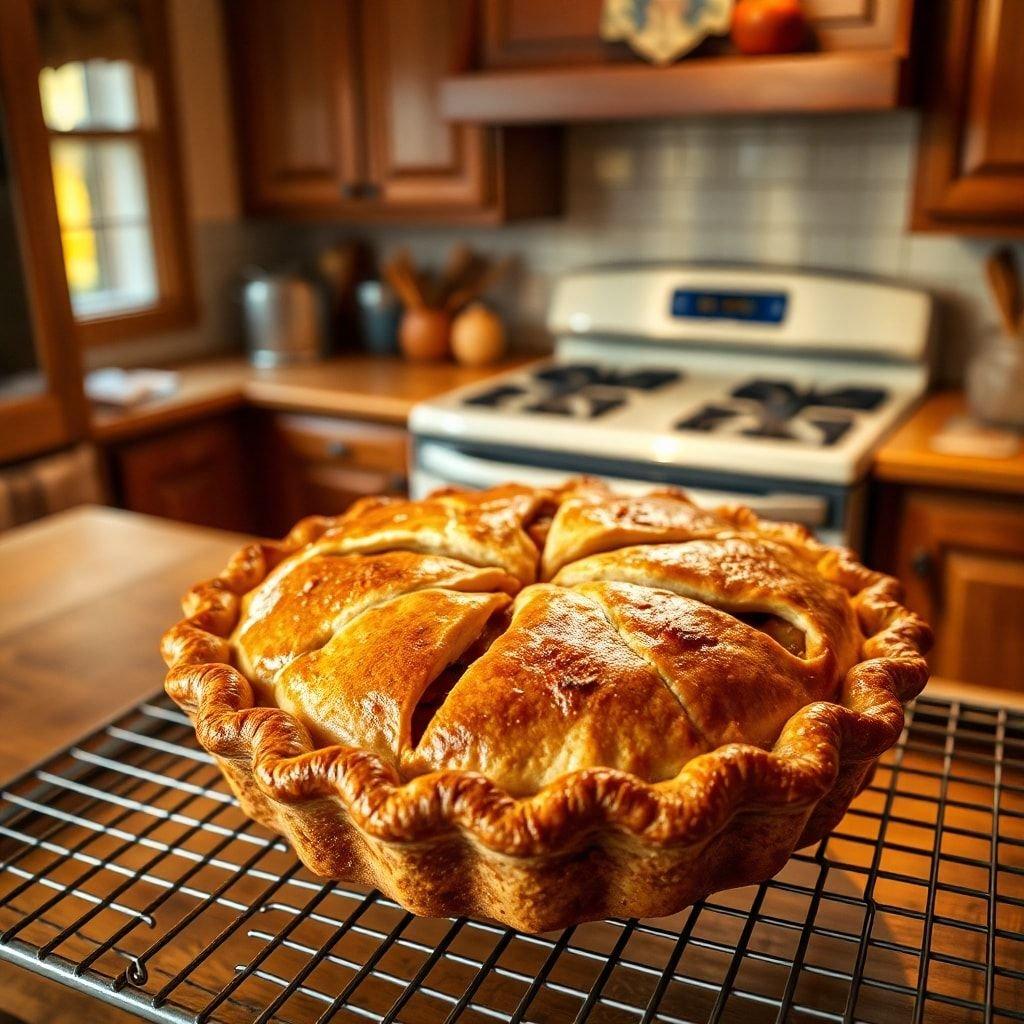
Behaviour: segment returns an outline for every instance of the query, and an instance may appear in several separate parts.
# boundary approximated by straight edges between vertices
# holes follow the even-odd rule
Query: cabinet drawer
[[[1019,501],[981,498],[955,493],[910,489],[903,496],[894,569],[905,585],[907,605],[931,622],[937,640],[931,658],[934,674],[956,680],[1024,692],[1024,508]]]
[[[357,467],[364,470],[375,470],[402,475],[406,475],[408,436],[404,429],[385,425],[335,419],[328,417],[283,414],[275,417],[274,428],[280,441],[294,457],[310,462],[325,462],[338,467]]]
[[[408,436],[404,429],[386,425],[299,414],[276,414],[268,417],[266,447],[272,479],[266,481],[268,493],[268,532],[281,534],[303,516],[314,514],[334,515],[345,511],[352,502],[367,495],[380,494],[400,495],[406,493]]]
[[[176,520],[231,530],[250,531],[254,524],[246,461],[246,451],[240,422],[233,417],[211,419],[122,445],[112,454],[114,477],[118,483],[121,502],[128,509]]]

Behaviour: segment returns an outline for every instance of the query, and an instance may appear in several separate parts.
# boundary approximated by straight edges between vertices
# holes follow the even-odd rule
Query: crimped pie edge
[[[829,793],[844,768],[871,762],[896,742],[903,726],[903,705],[919,693],[928,678],[923,654],[930,642],[930,628],[898,603],[898,581],[859,565],[848,551],[819,544],[801,526],[761,522],[746,508],[736,507],[716,510],[738,527],[809,548],[816,556],[820,571],[853,594],[869,657],[850,668],[843,685],[842,703],[821,701],[806,706],[790,718],[771,751],[733,743],[689,760],[674,779],[653,783],[614,769],[586,768],[561,777],[530,796],[515,798],[479,773],[447,769],[402,782],[395,770],[369,751],[337,746],[314,749],[305,728],[287,711],[256,706],[251,685],[232,664],[228,639],[239,617],[241,596],[257,586],[278,562],[318,538],[338,520],[322,517],[304,518],[281,542],[253,542],[240,549],[218,577],[194,587],[182,600],[186,617],[164,635],[161,649],[169,666],[165,690],[192,718],[200,744],[213,755],[249,772],[260,795],[285,806],[337,797],[350,820],[369,837],[388,843],[415,843],[458,830],[491,851],[514,857],[533,857],[567,852],[600,827],[620,830],[653,847],[702,844],[723,830],[738,812],[757,809],[806,814]]]

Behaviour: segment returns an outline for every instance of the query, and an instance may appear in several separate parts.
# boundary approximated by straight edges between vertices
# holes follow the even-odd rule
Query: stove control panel
[[[896,286],[884,281],[784,269],[688,264],[637,265],[583,269],[560,278],[553,292],[547,323],[553,336],[604,341],[622,339],[650,345],[698,345],[702,348],[762,348],[776,354],[788,351],[801,355],[843,355],[924,365],[930,331],[932,300],[925,291]]]
[[[788,303],[788,293],[779,291],[749,292],[677,288],[672,292],[671,311],[672,317],[711,320],[729,320],[755,323],[780,324],[785,319]]]

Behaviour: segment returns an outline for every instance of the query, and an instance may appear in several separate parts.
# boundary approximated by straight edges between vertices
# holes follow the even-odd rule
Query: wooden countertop
[[[193,583],[216,574],[246,538],[234,534],[175,523],[117,509],[82,506],[0,535],[0,564],[5,585],[0,590],[0,705],[3,709],[4,742],[0,747],[0,778],[7,778],[74,739],[161,687],[165,669],[157,649],[161,633],[180,617],[179,598]]]
[[[473,383],[528,361],[523,356],[482,368],[468,368],[449,363],[411,363],[396,357],[377,357],[353,354],[314,364],[266,370],[255,369],[242,357],[201,362],[177,367],[182,383],[176,394],[125,410],[95,406],[91,418],[93,437],[101,441],[120,440],[247,403],[261,407],[291,409],[404,425],[414,404],[464,385]]]
[[[948,391],[929,396],[916,411],[889,439],[876,453],[873,471],[876,479],[887,482],[959,488],[1008,494],[1024,494],[1024,444],[1016,455],[1009,458],[992,458],[950,455],[930,449],[931,438],[941,431],[950,418],[967,412],[962,392]]]

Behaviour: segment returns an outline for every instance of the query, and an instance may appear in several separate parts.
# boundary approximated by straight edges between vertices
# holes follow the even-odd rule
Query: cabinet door
[[[937,637],[931,663],[935,674],[955,680],[1024,691],[1024,505],[910,491],[904,500],[896,569],[906,586],[907,604],[930,621]]]
[[[439,114],[438,87],[442,78],[467,68],[472,44],[472,6],[469,0],[371,0],[363,6],[364,72],[370,196],[388,207],[482,207],[491,200],[490,148],[491,130],[480,126],[445,122]]]
[[[599,33],[603,0],[575,0],[571,3],[552,3],[548,0],[483,0],[484,28],[481,63],[484,68],[524,66],[549,66],[636,59],[631,51],[622,44],[603,42]]]
[[[230,0],[228,6],[238,121],[241,127],[241,163],[249,205],[256,209],[340,209],[353,198],[364,176],[361,155],[355,4],[336,0],[304,0],[300,3],[285,3],[278,0]]]
[[[1024,227],[1024,4],[1017,0],[938,0],[927,8],[930,37],[924,51],[933,55],[925,74],[925,104],[914,208],[914,227],[1004,233],[1008,226]]]
[[[328,417],[281,413],[268,416],[266,421],[264,451],[269,453],[269,475],[264,481],[266,492],[266,515],[265,532],[282,536],[299,518],[314,514],[332,515],[341,513],[358,498],[376,494],[400,495],[406,493],[408,435],[404,429],[386,425],[343,420]]]
[[[122,504],[130,510],[195,524],[247,532],[252,532],[255,523],[246,464],[246,451],[241,424],[234,416],[208,420],[124,445],[114,453],[114,474],[119,486]]]

